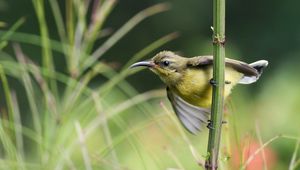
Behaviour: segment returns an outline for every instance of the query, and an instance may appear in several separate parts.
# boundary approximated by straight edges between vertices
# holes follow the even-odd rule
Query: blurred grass
[[[151,16],[165,11],[170,8],[169,4],[157,4],[138,13],[108,37],[102,37],[104,41],[98,41],[104,31],[107,18],[117,3],[113,0],[98,1],[66,0],[65,11],[56,0],[46,1],[32,0],[40,29],[40,33],[30,34],[16,31],[22,24],[26,24],[26,20],[22,17],[9,28],[0,32],[0,59],[1,97],[5,105],[0,108],[1,117],[0,128],[0,169],[139,169],[198,169],[203,163],[206,155],[207,130],[197,136],[190,135],[182,128],[166,99],[164,89],[154,90],[140,93],[125,79],[137,72],[126,69],[130,64],[141,59],[167,43],[177,38],[178,33],[171,33],[150,42],[148,46],[137,51],[123,66],[116,71],[116,68],[102,59],[108,51],[134,28],[139,23]],[[256,97],[246,92],[243,87],[237,88],[233,95],[233,105],[227,112],[228,125],[224,126],[223,143],[221,153],[221,169],[232,169],[231,162],[234,156],[233,149],[238,149],[240,159],[239,168],[245,168],[254,156],[247,158],[242,155],[243,150],[242,146],[243,140],[249,143],[248,135],[258,142],[260,147],[256,149],[256,155],[260,155],[263,148],[271,148],[277,157],[277,162],[273,162],[273,169],[298,169],[300,164],[299,153],[299,125],[294,121],[300,119],[298,100],[300,102],[299,79],[296,74],[289,74],[296,71],[289,68],[289,62],[282,69],[267,78],[263,76],[265,84],[258,89]],[[52,39],[47,28],[48,23],[45,17],[44,7],[49,1],[60,39]],[[38,56],[44,60],[41,64],[33,60],[21,48],[26,45],[39,48],[42,52]],[[57,68],[55,60],[63,60],[67,65],[65,70]],[[15,89],[14,83],[22,85],[21,89]],[[9,46],[13,47],[11,52]]]

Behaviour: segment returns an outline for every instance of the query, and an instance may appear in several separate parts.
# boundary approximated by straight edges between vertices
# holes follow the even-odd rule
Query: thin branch
[[[209,133],[208,150],[208,156],[205,165],[207,169],[215,170],[218,166],[218,158],[219,150],[221,135],[222,121],[223,117],[224,99],[224,87],[225,75],[224,71],[225,67],[225,46],[224,48],[225,42],[225,0],[214,0],[213,3],[213,54],[214,58],[213,69],[213,78],[214,82],[213,89],[213,96],[212,101],[210,129]]]

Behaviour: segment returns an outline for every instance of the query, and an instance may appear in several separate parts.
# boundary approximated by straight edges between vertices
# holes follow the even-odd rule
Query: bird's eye
[[[169,66],[170,62],[166,60],[162,62],[163,66]]]

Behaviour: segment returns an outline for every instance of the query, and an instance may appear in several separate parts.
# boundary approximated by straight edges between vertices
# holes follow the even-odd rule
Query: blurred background
[[[205,169],[201,166],[206,156],[208,129],[196,136],[190,134],[181,127],[166,98],[165,87],[158,77],[146,70],[131,71],[126,68],[133,62],[149,58],[162,50],[171,50],[188,57],[212,54],[212,0],[134,0],[121,1],[109,0],[0,0],[0,113],[1,118],[0,131],[0,169],[126,169],[131,170],[152,169]],[[262,59],[269,60],[269,65],[258,82],[247,86],[241,85],[236,87],[226,105],[225,124],[223,129],[220,162],[220,169],[300,169],[299,145],[300,135],[300,87],[300,66],[300,41],[299,2],[290,0],[261,1],[228,1],[226,8],[226,56],[250,63]]]

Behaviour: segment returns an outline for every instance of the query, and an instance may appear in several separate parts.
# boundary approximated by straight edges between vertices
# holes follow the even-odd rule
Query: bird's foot
[[[208,120],[208,123],[207,128],[211,130],[215,128],[212,126],[212,120]],[[225,121],[222,121],[222,124],[227,124],[229,122]]]
[[[211,80],[209,81],[212,86],[216,86],[217,84],[217,82],[212,78],[213,79],[209,79]]]
[[[207,128],[211,130],[214,129],[212,125],[212,120],[208,120]]]
[[[214,165],[209,163],[209,162],[206,161],[205,164],[205,168],[208,169],[218,169],[218,165]]]
[[[216,79],[215,81],[212,77],[212,79],[209,80],[211,81],[209,81],[211,85],[216,86],[217,86],[217,84]],[[231,84],[231,81],[225,80],[225,84]]]

